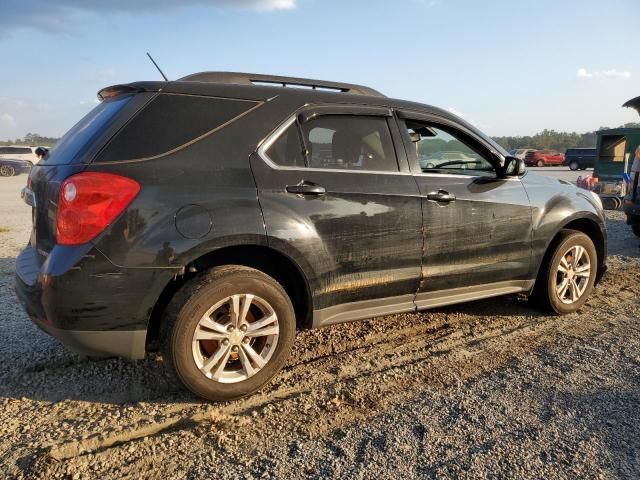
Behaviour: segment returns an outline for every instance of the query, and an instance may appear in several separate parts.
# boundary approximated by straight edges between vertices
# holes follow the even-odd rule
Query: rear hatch
[[[56,244],[56,215],[60,186],[65,179],[86,169],[86,167],[108,141],[154,94],[150,93],[138,93],[125,86],[120,93],[104,100],[99,104],[65,134],[48,153],[45,158],[31,169],[26,187],[23,191],[23,198],[32,208],[32,218],[33,226],[30,243],[42,262]]]

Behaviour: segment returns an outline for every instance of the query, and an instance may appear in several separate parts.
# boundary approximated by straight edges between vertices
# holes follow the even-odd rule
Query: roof
[[[383,94],[369,87],[359,85],[340,82],[318,80],[294,77],[236,72],[201,72],[188,75],[179,79],[181,81],[226,84],[247,85],[247,86],[258,85],[280,87],[307,88],[313,90],[320,90],[364,95],[377,96],[384,96]]]
[[[387,97],[370,87],[346,83],[290,77],[232,72],[202,72],[192,74],[175,81],[144,81],[107,87],[103,91],[113,88],[130,88],[143,91],[232,98],[264,102],[283,96],[294,97],[301,105],[322,102],[338,104],[343,103],[378,106],[396,109],[429,113],[459,123],[492,143],[497,150],[503,150],[496,143],[468,122],[446,110],[425,104]]]

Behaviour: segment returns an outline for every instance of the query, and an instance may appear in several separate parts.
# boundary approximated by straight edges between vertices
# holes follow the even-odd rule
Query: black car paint
[[[199,270],[211,254],[244,247],[278,253],[277,258],[292,264],[306,284],[300,291],[308,292],[311,308],[304,320],[319,325],[394,311],[415,310],[417,294],[506,280],[533,281],[551,239],[572,219],[585,219],[601,232],[601,240],[606,243],[603,215],[593,201],[573,188],[528,172],[523,178],[450,178],[421,175],[409,160],[394,115],[390,120],[400,171],[396,174],[283,170],[271,167],[257,152],[259,145],[288,118],[314,106],[363,105],[415,112],[453,124],[471,135],[498,160],[507,153],[467,123],[445,111],[424,105],[381,97],[271,87],[179,82],[140,82],[131,85],[139,91],[118,117],[79,155],[64,164],[41,164],[33,168],[29,179],[38,203],[34,210],[35,227],[29,245],[17,260],[16,281],[19,298],[34,321],[50,332],[138,332],[136,343],[125,355],[137,358],[144,355],[144,335],[163,295],[193,271]],[[256,105],[210,134],[163,155],[144,159],[128,158],[99,162],[94,160],[110,141],[155,95],[193,95],[250,100]],[[55,245],[54,221],[60,184],[69,176],[82,171],[111,172],[138,180],[143,189],[120,217],[92,242],[75,248]],[[307,181],[325,186],[327,193],[319,197],[291,194],[285,186]],[[432,189],[448,189],[458,197],[453,203],[443,206],[425,198]],[[361,315],[334,315],[334,308],[363,301]],[[105,339],[104,345],[87,349],[93,354],[124,354]],[[375,303],[388,297],[399,301]]]

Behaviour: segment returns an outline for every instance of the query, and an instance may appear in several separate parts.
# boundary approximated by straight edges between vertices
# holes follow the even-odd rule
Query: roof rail
[[[273,86],[303,88],[317,90],[339,92],[362,95],[383,97],[383,94],[371,88],[359,85],[337,82],[271,75],[231,72],[201,72],[188,75],[179,79],[179,81],[185,81],[228,84]]]

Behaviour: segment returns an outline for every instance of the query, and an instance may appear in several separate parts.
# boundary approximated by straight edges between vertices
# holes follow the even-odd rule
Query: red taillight
[[[107,227],[131,202],[140,190],[139,184],[134,180],[113,174],[94,172],[85,172],[70,177],[63,182],[60,189],[58,206],[57,210],[56,235],[57,243],[64,245],[76,245],[85,243],[93,239]]]

